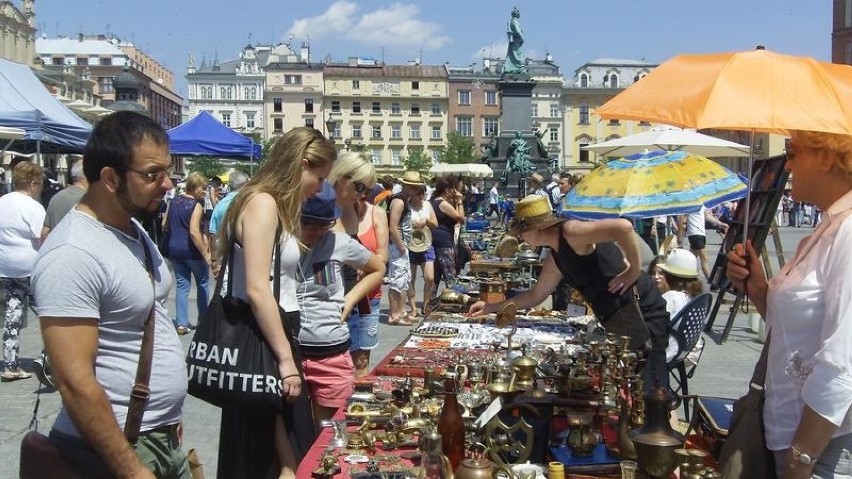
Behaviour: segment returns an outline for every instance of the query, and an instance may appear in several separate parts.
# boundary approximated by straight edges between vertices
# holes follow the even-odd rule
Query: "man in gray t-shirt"
[[[70,210],[78,203],[86,191],[88,183],[83,172],[83,165],[82,160],[78,160],[71,166],[70,173],[72,184],[67,187],[52,197],[47,207],[45,222],[44,226],[49,230],[53,230]]]
[[[104,118],[95,126],[85,150],[84,172],[90,187],[79,203],[53,231],[40,250],[31,278],[46,351],[51,363],[54,381],[64,404],[49,436],[58,443],[85,446],[96,452],[115,477],[154,478],[190,478],[187,456],[181,452],[178,431],[187,384],[183,349],[164,304],[174,283],[167,266],[148,235],[133,217],[155,214],[162,198],[172,186],[169,176],[171,161],[168,138],[161,126],[146,116],[130,112],[116,112]],[[132,446],[123,433],[128,414],[128,405],[138,366],[144,327],[153,309],[154,332],[149,397],[145,405],[138,441]]]

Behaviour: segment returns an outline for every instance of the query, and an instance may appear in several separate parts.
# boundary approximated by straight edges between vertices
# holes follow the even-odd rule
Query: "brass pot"
[[[498,467],[491,461],[483,458],[477,459],[467,459],[463,460],[454,474],[450,479],[491,479],[496,477],[497,472],[502,471],[510,478],[514,477],[511,471],[504,467]]]
[[[512,361],[513,370],[517,373],[516,382],[524,384],[531,384],[535,376],[536,369],[538,365],[538,361],[528,356],[520,356]]]

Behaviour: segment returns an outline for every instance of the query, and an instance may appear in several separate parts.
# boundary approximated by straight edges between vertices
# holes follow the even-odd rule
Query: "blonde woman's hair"
[[[12,173],[12,182],[16,189],[24,190],[33,182],[40,184],[44,182],[45,174],[44,169],[39,165],[30,161],[23,161],[14,166]]]
[[[266,160],[251,179],[242,187],[227,212],[223,223],[224,227],[220,228],[218,244],[222,247],[229,245],[236,228],[237,220],[248,202],[257,194],[266,193],[272,196],[277,203],[279,219],[283,232],[296,236],[302,201],[302,159],[306,160],[311,168],[325,167],[336,160],[336,149],[318,130],[308,127],[297,127],[279,137],[275,142]]]
[[[791,131],[791,139],[798,147],[805,148],[811,148],[820,152],[827,152],[833,156],[833,167],[846,176],[852,176],[852,135],[843,135],[820,132],[804,131]]]
[[[197,172],[192,172],[187,176],[186,181],[186,191],[192,191],[199,187],[207,187],[208,181],[201,173]]]
[[[360,182],[371,188],[376,184],[377,176],[375,168],[371,161],[363,154],[355,152],[344,152],[339,155],[329,174],[328,182],[333,185],[343,177],[347,177],[354,182]]]

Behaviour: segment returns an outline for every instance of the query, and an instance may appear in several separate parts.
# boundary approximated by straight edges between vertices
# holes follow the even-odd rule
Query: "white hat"
[[[692,279],[698,278],[699,274],[697,259],[693,253],[685,249],[677,248],[670,251],[664,263],[658,265],[659,268],[668,273],[678,277]]]

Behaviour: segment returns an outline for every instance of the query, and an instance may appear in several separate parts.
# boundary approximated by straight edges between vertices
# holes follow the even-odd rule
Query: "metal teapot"
[[[474,457],[463,460],[454,474],[449,475],[449,479],[491,479],[496,478],[498,472],[503,472],[506,476],[510,478],[514,477],[512,471],[505,466],[499,466],[485,458],[485,447],[481,445],[479,448],[481,452],[474,454]]]

